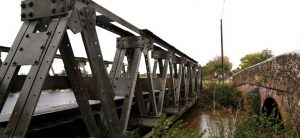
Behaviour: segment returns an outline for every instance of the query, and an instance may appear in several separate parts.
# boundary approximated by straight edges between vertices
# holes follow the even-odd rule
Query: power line
[[[224,14],[225,4],[226,0],[223,0],[223,3],[221,11],[221,19],[222,19]]]

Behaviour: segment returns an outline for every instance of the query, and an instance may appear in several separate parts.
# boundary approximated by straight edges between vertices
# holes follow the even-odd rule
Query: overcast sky
[[[203,65],[216,56],[220,55],[220,31],[219,22],[221,15],[223,0],[129,0],[94,0],[98,3],[141,29],[148,29],[196,60]],[[248,53],[259,51],[267,48],[273,51],[275,55],[291,51],[300,49],[300,0],[226,0],[223,21],[224,25],[224,49],[225,55],[229,57],[235,68],[240,64],[239,59]],[[0,26],[0,45],[7,46],[11,45],[21,25],[20,14],[20,1],[16,0],[10,0],[0,5],[0,15],[1,19]],[[114,55],[116,45],[115,43],[117,35],[98,29],[98,33],[102,51],[106,60],[112,60]],[[75,54],[79,56],[84,56],[82,49],[81,42],[79,41],[80,35],[70,37],[73,38],[72,44],[75,46]]]

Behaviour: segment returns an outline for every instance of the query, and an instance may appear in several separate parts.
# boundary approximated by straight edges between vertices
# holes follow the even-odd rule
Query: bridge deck
[[[43,91],[42,93],[36,108],[34,115],[35,116],[51,113],[62,111],[70,109],[77,108],[78,106],[73,92],[70,88],[65,90],[57,90],[51,91],[53,90]],[[9,97],[8,98],[0,115],[0,122],[4,122],[8,121],[14,108],[14,107],[19,96],[19,93],[10,93]],[[100,102],[101,101],[94,100],[89,100],[90,105],[99,104]],[[119,100],[125,98],[120,96],[116,96],[114,100]]]

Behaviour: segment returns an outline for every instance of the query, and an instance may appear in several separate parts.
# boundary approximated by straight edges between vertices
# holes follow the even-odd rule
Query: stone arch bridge
[[[234,85],[237,91],[237,95],[239,96],[243,106],[246,110],[258,113],[264,112],[268,115],[270,115],[272,111],[275,111],[276,116],[281,118],[285,122],[292,118],[296,123],[294,124],[299,124],[300,106],[300,51],[296,51],[284,54],[267,60],[263,62],[247,68],[233,75],[233,79]]]

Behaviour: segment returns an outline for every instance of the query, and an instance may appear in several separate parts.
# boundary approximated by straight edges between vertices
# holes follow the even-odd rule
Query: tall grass
[[[235,93],[234,88],[232,82],[228,81],[225,81],[225,83],[213,81],[204,81],[203,84],[203,90],[200,96],[199,103],[200,104],[205,107],[213,107],[215,103],[217,107],[224,106],[222,107],[232,108],[236,108],[238,104]]]

